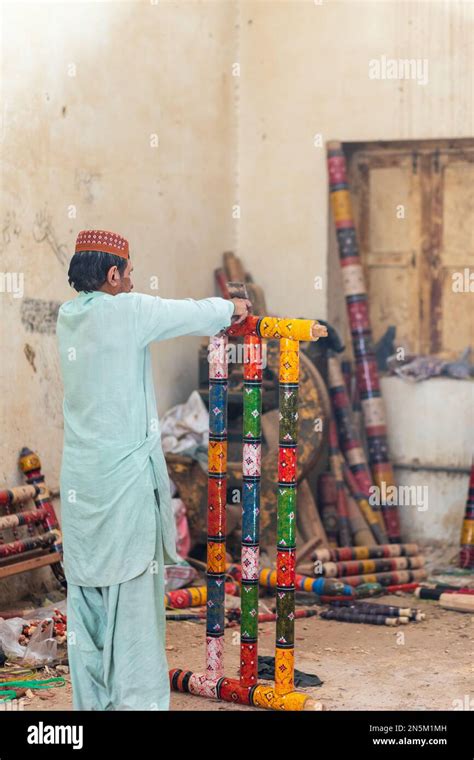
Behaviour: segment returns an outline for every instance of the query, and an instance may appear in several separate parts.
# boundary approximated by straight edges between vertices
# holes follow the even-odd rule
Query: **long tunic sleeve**
[[[65,573],[72,584],[88,586],[105,586],[130,580],[144,571],[153,557],[155,546],[155,491],[158,495],[165,561],[176,561],[175,529],[166,464],[161,445],[161,438],[151,366],[149,343],[184,335],[213,335],[230,324],[234,304],[221,298],[176,300],[131,293],[112,296],[100,291],[80,294],[73,300],[62,305],[58,314],[57,334],[64,391],[64,439],[60,483]]]
[[[137,314],[136,319],[138,339],[141,345],[145,346],[152,342],[185,335],[204,336],[211,336],[215,334],[222,328],[223,320],[223,308],[227,310],[229,318],[226,325],[230,324],[230,317],[234,308],[232,302],[218,297],[196,300],[190,298],[178,300],[142,295],[137,301]]]

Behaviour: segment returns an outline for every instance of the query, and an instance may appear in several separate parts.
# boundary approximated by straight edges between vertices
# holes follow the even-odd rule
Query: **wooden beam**
[[[48,554],[38,557],[13,563],[8,566],[0,568],[0,579],[16,574],[40,568],[41,567],[51,565],[61,561],[62,559],[61,555],[55,552],[54,554]]]

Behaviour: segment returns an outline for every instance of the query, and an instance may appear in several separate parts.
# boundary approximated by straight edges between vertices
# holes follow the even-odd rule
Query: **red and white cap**
[[[102,251],[128,259],[129,257],[129,243],[124,237],[112,232],[101,230],[85,230],[78,233],[76,241],[75,252],[88,251]]]

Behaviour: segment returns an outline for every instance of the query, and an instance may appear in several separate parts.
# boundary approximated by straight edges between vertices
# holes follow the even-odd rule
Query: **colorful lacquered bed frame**
[[[242,704],[279,710],[320,710],[320,703],[294,688],[294,668],[296,477],[298,412],[299,347],[300,341],[313,341],[326,335],[326,328],[312,320],[249,316],[242,324],[232,326],[224,333],[209,339],[209,428],[206,658],[205,671],[197,673],[180,669],[170,670],[171,689],[200,696]],[[277,506],[277,563],[275,669],[274,686],[258,683],[259,520],[262,386],[262,339],[278,339],[280,344],[279,381],[279,420],[278,482],[275,486]],[[226,513],[228,336],[244,336],[242,537],[241,556],[241,605],[240,678],[229,678],[224,675],[224,611],[226,571]]]

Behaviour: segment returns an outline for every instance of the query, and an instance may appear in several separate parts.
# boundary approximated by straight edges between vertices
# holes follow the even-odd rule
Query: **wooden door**
[[[416,353],[435,353],[448,357],[457,356],[465,347],[474,345],[474,292],[456,292],[453,288],[453,276],[468,270],[474,274],[474,145],[466,141],[453,142],[387,143],[366,144],[349,148],[349,176],[360,249],[368,290],[372,326],[375,342],[381,337],[390,324],[397,327],[396,344]]]

